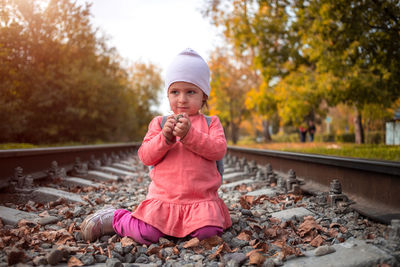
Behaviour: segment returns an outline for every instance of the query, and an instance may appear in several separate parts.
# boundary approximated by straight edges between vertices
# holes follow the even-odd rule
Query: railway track
[[[224,184],[220,187],[220,194],[230,210],[233,224],[222,236],[203,241],[185,239],[163,238],[158,243],[148,247],[137,244],[130,239],[116,236],[106,236],[93,243],[86,243],[80,238],[79,227],[85,217],[105,205],[112,205],[117,208],[134,209],[145,197],[149,180],[147,167],[142,165],[135,154],[139,144],[119,144],[119,145],[0,151],[0,176],[1,180],[0,207],[1,228],[0,233],[0,265],[24,264],[29,265],[61,265],[76,266],[85,265],[130,266],[248,266],[400,266],[400,220],[398,220],[399,196],[395,191],[399,189],[399,166],[389,162],[373,163],[365,161],[352,161],[326,157],[229,147],[225,162]],[[363,187],[357,183],[365,178],[370,186]],[[386,190],[383,197],[379,196],[380,190]],[[374,187],[377,192],[371,195]]]

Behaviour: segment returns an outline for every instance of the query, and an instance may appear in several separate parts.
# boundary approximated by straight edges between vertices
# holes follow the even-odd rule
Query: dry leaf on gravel
[[[38,216],[43,217],[45,217],[50,216],[47,210],[44,211],[38,214]]]
[[[303,237],[311,231],[315,229],[317,230],[324,231],[324,229],[318,224],[316,222],[312,216],[308,216],[304,218],[304,222],[300,225],[297,232],[300,237]]]
[[[250,241],[251,239],[251,234],[250,234],[245,231],[241,232],[238,236],[236,236],[237,239],[246,241]]]
[[[121,245],[122,247],[126,247],[131,245],[135,245],[135,241],[129,237],[123,237],[121,240]]]
[[[242,208],[245,209],[250,209],[251,207],[251,206],[247,201],[245,196],[244,195],[242,196],[241,197],[239,202]]]
[[[286,259],[287,256],[292,255],[296,255],[298,257],[303,255],[299,248],[296,247],[284,246],[281,251],[281,260],[282,260]]]
[[[267,253],[269,249],[269,248],[268,244],[267,244],[263,242],[260,242],[256,244],[252,247],[256,249],[261,249],[262,252]]]
[[[216,235],[209,238],[205,239],[201,241],[200,240],[200,245],[204,247],[207,250],[209,250],[218,245],[222,244],[224,242],[222,238]]]
[[[81,198],[86,201],[92,206],[95,206],[90,200],[88,196],[82,196]]]
[[[323,237],[320,235],[316,236],[310,243],[310,245],[314,247],[318,247],[322,245],[324,241]]]
[[[29,227],[34,227],[37,223],[34,222],[29,220],[23,219],[22,219],[18,221],[18,227],[28,226]]]
[[[186,242],[183,247],[186,248],[196,247],[199,246],[200,242],[198,238],[194,237],[196,238],[193,238]]]
[[[68,232],[72,234],[75,227],[76,222],[72,222],[74,223],[71,223],[68,229]]]
[[[252,253],[249,257],[249,263],[250,265],[254,265],[261,266],[264,262],[266,260],[266,256],[265,256],[258,252],[254,252],[256,253]]]
[[[277,228],[275,225],[274,227],[268,228],[264,230],[264,234],[270,239],[272,239],[276,237],[277,235]]]
[[[210,260],[214,259],[218,256],[223,252],[225,251],[226,252],[231,253],[232,251],[229,246],[225,243],[224,243],[219,246],[214,254],[212,254],[208,257]]]
[[[156,246],[152,247],[153,248],[147,250],[146,254],[149,256],[154,254],[158,255],[162,248],[158,246]]]
[[[279,219],[274,217],[270,217],[268,220],[272,223],[274,224],[278,224],[282,221]]]
[[[330,237],[334,237],[335,238],[338,234],[338,233],[337,229],[331,228],[333,229],[329,229],[328,234]]]
[[[84,265],[80,260],[73,256],[69,258],[67,265],[69,267],[78,266],[82,266]]]

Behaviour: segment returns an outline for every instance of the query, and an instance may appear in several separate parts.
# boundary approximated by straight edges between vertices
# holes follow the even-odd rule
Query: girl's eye
[[[194,94],[197,93],[193,90],[190,90],[189,89],[188,94]]]
[[[170,93],[171,94],[176,95],[174,94],[178,94],[178,91],[174,90],[171,90]]]

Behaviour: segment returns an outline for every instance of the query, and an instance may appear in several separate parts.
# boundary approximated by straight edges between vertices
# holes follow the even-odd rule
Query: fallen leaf
[[[242,232],[237,236],[235,237],[240,240],[249,241],[251,240],[251,236],[247,233],[243,231],[244,232]]]
[[[195,237],[196,238],[193,238],[186,242],[183,247],[186,248],[197,247],[200,243],[199,239]]]
[[[95,200],[96,204],[100,204],[104,203],[104,200],[100,198],[96,198]]]
[[[267,244],[263,242],[260,242],[254,246],[254,248],[259,249],[261,249],[262,252],[267,253],[269,249],[269,248],[268,244]]]
[[[43,217],[45,217],[50,216],[47,210],[44,211],[38,214],[38,216]]]
[[[282,221],[279,219],[274,217],[270,217],[268,220],[272,223],[277,224],[278,224]]]
[[[80,260],[73,256],[71,256],[68,261],[67,266],[69,267],[78,266],[82,266],[84,265]]]
[[[154,254],[158,254],[162,248],[158,246],[156,246],[152,247],[153,248],[147,250],[146,254],[149,255],[149,256]]]
[[[347,228],[346,228],[342,226],[339,227],[340,232],[344,234],[345,233],[348,231]]]
[[[251,208],[250,204],[246,201],[246,199],[244,195],[242,196],[241,197],[239,201],[240,204],[243,209],[249,209]]]
[[[271,228],[268,228],[264,230],[264,234],[270,239],[272,239],[276,237],[277,235],[277,228],[275,227]]]
[[[284,246],[281,251],[281,260],[287,259],[285,258],[290,255],[303,256],[303,255],[299,248],[296,247]]]
[[[254,265],[261,266],[264,262],[266,260],[266,256],[263,255],[257,252],[253,253],[249,256],[249,264],[252,265],[252,264]]]
[[[318,247],[322,245],[324,241],[324,240],[321,235],[319,235],[313,239],[310,243],[310,245],[314,247]]]
[[[33,227],[37,224],[35,222],[24,219],[22,219],[18,221],[18,227],[28,226],[29,227]]]
[[[299,227],[297,232],[300,237],[304,237],[307,233],[315,229],[317,230],[324,231],[320,225],[316,223],[316,222],[312,216],[308,216],[303,219],[305,219],[304,221]]]
[[[338,233],[337,229],[331,228],[330,230],[329,228],[328,235],[331,237],[335,237],[339,234]]]
[[[209,250],[218,245],[222,244],[224,242],[222,238],[216,235],[209,238],[205,239],[200,242],[200,245],[204,247],[205,249]]]
[[[68,229],[68,232],[72,234],[73,232],[74,227],[76,223],[77,222],[73,222],[73,224],[72,222]]]
[[[250,241],[249,244],[249,245],[254,247],[257,243],[258,245],[257,240],[258,239],[254,239]]]
[[[90,200],[88,196],[82,196],[81,198],[86,201],[92,206],[95,206]]]
[[[221,244],[217,249],[215,253],[210,255],[208,258],[211,260],[216,258],[224,249],[224,244]]]
[[[129,237],[126,236],[122,238],[121,241],[121,245],[122,247],[126,247],[131,245],[135,245],[135,241]]]

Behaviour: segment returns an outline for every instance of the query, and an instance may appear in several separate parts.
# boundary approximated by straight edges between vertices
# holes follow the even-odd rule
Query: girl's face
[[[168,92],[168,96],[170,107],[175,114],[180,114],[185,113],[189,115],[197,115],[207,97],[200,88],[190,83],[184,82],[176,82],[169,86]]]

